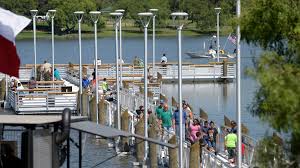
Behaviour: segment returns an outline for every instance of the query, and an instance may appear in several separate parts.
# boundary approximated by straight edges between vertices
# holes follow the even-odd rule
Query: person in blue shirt
[[[87,88],[89,87],[90,82],[87,77],[88,76],[84,75],[82,81],[82,87],[86,89]]]
[[[61,80],[60,74],[58,70],[55,68],[54,71],[54,76],[55,80]]]
[[[172,117],[173,121],[173,128],[175,125],[175,128],[176,136],[180,136],[180,121],[179,108],[177,108],[174,112]],[[183,110],[182,109],[183,114],[182,119],[182,132],[183,130],[182,135],[184,141],[185,139],[185,127],[187,116],[186,112]]]

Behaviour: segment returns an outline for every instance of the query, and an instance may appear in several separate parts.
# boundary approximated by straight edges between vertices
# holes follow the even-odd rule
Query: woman
[[[190,133],[190,134],[189,138],[192,143],[196,142],[194,141],[197,140],[198,136],[197,138],[197,132],[202,132],[200,131],[201,129],[200,123],[198,119],[194,119],[193,122],[194,123],[191,123],[189,127]]]

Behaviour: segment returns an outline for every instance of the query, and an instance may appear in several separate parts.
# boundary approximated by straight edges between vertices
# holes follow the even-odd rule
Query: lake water
[[[208,112],[209,118],[217,123],[218,125],[223,124],[223,117],[225,115],[232,119],[235,119],[236,109],[236,97],[235,82],[227,84],[213,83],[189,84],[184,84],[182,89],[183,93],[183,98],[191,104],[194,109],[194,113],[199,113],[199,107]],[[251,103],[258,85],[256,81],[242,73],[241,82],[242,122],[249,128],[251,136],[257,139],[261,138],[270,129],[267,125],[263,123],[256,117],[251,115],[248,108]],[[79,63],[78,46],[78,40],[55,40],[55,63]],[[90,154],[85,155],[83,165],[89,167],[98,162],[114,155],[114,152],[106,147],[106,144],[96,145],[93,139],[88,138],[86,152]],[[173,62],[177,61],[177,37],[158,37],[156,41],[156,61],[159,61],[162,54],[166,53],[169,62]],[[144,42],[143,37],[132,37],[130,38],[123,38],[123,57],[126,63],[132,62],[134,56],[138,56],[143,59],[144,49]],[[98,38],[98,53],[103,63],[111,63],[115,62],[115,44],[113,36],[108,38]],[[21,64],[34,63],[33,44],[33,40],[22,40],[16,42],[18,52],[21,58]],[[182,42],[182,49],[183,53],[187,51],[197,51],[202,49],[204,40],[207,47],[209,36],[202,36],[200,37],[183,37]],[[241,51],[242,57],[241,62],[242,72],[248,67],[253,67],[252,56],[260,53],[262,49],[248,45],[242,42],[241,45]],[[41,39],[37,39],[37,63],[42,63],[45,59],[52,63],[51,56],[51,40]],[[94,41],[91,39],[82,39],[82,57],[83,63],[93,63]],[[99,167],[124,167],[128,167],[123,164],[134,159],[130,157],[121,158],[117,157],[107,161]],[[177,83],[173,84],[167,84],[163,86],[163,91],[170,99],[173,95],[177,100]],[[187,55],[183,54],[183,62],[204,63],[208,60],[190,59]],[[152,38],[150,35],[148,45],[148,61],[152,63]],[[225,47],[229,51],[233,51],[234,47],[229,41]],[[220,40],[221,47],[223,47],[227,37],[221,37]],[[71,158],[75,162],[78,156],[75,156]],[[92,156],[98,156],[102,159],[96,159]],[[94,158],[92,162],[90,157]]]

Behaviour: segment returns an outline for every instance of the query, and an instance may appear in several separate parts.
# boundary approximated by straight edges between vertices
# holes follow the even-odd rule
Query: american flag
[[[236,36],[232,35],[230,35],[229,37],[228,35],[228,40],[234,44],[236,44]]]

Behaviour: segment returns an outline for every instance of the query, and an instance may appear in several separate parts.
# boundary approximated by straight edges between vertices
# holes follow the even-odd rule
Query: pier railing
[[[61,112],[65,107],[69,108],[74,111],[76,110],[77,102],[77,92],[59,92],[37,91],[32,92],[34,93],[30,93],[28,92],[35,90],[33,89],[25,89],[23,90],[14,91],[10,90],[8,96],[9,102],[14,111],[19,114],[41,113],[50,113],[48,112],[54,113]]]

